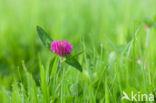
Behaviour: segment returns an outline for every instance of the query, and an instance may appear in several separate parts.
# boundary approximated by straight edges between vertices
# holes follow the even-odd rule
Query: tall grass
[[[147,32],[142,22],[144,17],[148,16],[150,18],[155,21],[155,8],[156,0],[77,0],[10,0],[0,0],[0,102],[5,103],[50,103],[108,103],[122,103],[129,102],[121,99],[123,90],[129,93],[132,91],[146,93],[152,93],[156,96],[156,51],[155,44],[156,32],[155,28],[151,27],[148,32],[150,36],[146,36]],[[58,58],[52,53],[47,50],[42,44],[36,32],[36,25],[40,25],[45,28],[54,40],[69,40],[73,45],[73,51],[84,50],[84,53],[78,57],[78,59],[82,65],[83,69],[82,73],[72,67],[65,64],[58,66]],[[146,44],[148,40],[148,47]]]

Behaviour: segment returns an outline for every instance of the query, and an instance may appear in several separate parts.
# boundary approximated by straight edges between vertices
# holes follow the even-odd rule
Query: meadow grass
[[[149,28],[149,31],[144,27],[143,20],[147,16],[156,22],[156,1],[154,0],[41,0],[0,0],[0,103],[128,103],[131,101],[122,100],[123,90],[130,94],[130,91],[145,93],[152,93],[156,96],[156,47],[155,49],[156,41],[156,29],[153,27]],[[37,34],[36,29],[37,24],[38,25],[42,26],[54,40],[65,40],[70,41],[73,45],[73,52],[84,50],[84,53],[77,58],[83,68],[83,72],[80,72],[74,68],[65,64],[59,64],[58,57],[54,54],[46,49],[42,44]]]

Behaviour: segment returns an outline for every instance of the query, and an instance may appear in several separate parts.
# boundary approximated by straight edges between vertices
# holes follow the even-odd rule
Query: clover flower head
[[[68,42],[63,40],[64,41],[57,40],[59,41],[53,41],[51,44],[51,50],[56,54],[60,56],[66,56],[70,54],[72,49],[72,45]]]

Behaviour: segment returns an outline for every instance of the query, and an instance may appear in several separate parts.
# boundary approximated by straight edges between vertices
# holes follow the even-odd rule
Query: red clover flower
[[[53,41],[51,44],[51,50],[56,54],[62,57],[63,56],[68,56],[71,52],[72,48],[72,44],[71,44],[66,41],[62,41],[58,40],[60,41]]]

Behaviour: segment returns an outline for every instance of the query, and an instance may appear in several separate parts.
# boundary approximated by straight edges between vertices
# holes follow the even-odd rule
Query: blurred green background
[[[9,90],[15,77],[19,81],[19,71],[22,75],[24,72],[21,64],[23,60],[26,66],[37,82],[38,82],[39,78],[39,73],[38,56],[40,56],[44,65],[49,60],[49,56],[53,55],[43,46],[37,34],[36,30],[36,26],[39,25],[45,29],[54,40],[66,40],[72,43],[74,51],[80,50],[85,48],[86,61],[82,63],[84,70],[88,70],[92,68],[96,70],[99,69],[101,70],[107,65],[114,67],[114,64],[111,64],[114,58],[118,61],[117,64],[120,65],[126,65],[118,69],[132,69],[132,61],[136,65],[139,59],[141,63],[146,62],[147,68],[150,68],[148,72],[152,73],[149,78],[151,78],[152,85],[154,86],[154,80],[156,80],[155,64],[156,58],[156,50],[155,45],[156,31],[152,26],[150,29],[150,34],[149,47],[145,49],[146,35],[146,30],[143,25],[143,19],[147,17],[153,20],[153,23],[156,19],[156,0],[0,0],[0,87],[4,87]],[[137,30],[139,31],[137,35],[135,44],[136,48],[132,50],[128,56],[125,54],[129,53],[129,49],[125,49],[131,41],[132,41]],[[139,74],[139,68],[144,68],[142,66],[135,65]],[[100,68],[96,68],[97,63],[101,63],[102,67]],[[102,58],[100,62],[96,59],[92,57],[93,55],[98,58]],[[112,76],[114,72],[108,70]],[[127,64],[126,64],[122,61],[127,61]],[[124,49],[126,51],[123,53]],[[101,50],[103,51],[101,54]]]

